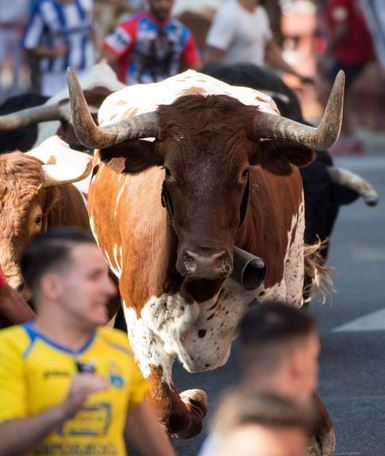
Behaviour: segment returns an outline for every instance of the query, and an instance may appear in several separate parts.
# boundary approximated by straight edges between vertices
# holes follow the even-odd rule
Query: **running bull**
[[[314,157],[313,149],[329,147],[338,138],[342,115],[344,74],[338,75],[320,126],[316,129],[281,117],[270,97],[251,89],[230,86],[206,75],[189,71],[155,84],[130,86],[109,96],[99,110],[99,127],[93,120],[74,71],[70,69],[68,75],[72,113],[77,137],[86,147],[95,149],[92,177],[89,189],[89,211],[91,227],[101,249],[118,279],[129,338],[142,371],[151,383],[153,404],[160,418],[173,434],[186,438],[200,432],[208,398],[203,390],[190,390],[178,393],[172,380],[172,365],[176,356],[190,373],[213,369],[226,363],[238,323],[250,301],[278,297],[300,307],[304,275],[304,204],[302,182],[298,167],[310,163]],[[235,246],[263,258],[268,268],[264,283],[254,290],[245,290],[232,276]]]

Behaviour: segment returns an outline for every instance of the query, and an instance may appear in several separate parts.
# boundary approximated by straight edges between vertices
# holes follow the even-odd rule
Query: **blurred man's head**
[[[36,305],[38,314],[46,309],[53,310],[59,314],[65,314],[66,318],[89,329],[108,322],[108,317],[106,305],[110,297],[116,293],[115,287],[108,274],[108,267],[91,234],[81,229],[71,227],[57,227],[49,230],[45,233],[34,238],[27,246],[21,258],[21,271],[28,286],[32,289],[34,305]]]
[[[147,0],[148,5],[150,13],[156,21],[163,22],[168,21],[171,17],[172,9],[174,5],[174,0]]]
[[[249,393],[237,391],[227,394],[221,402],[213,421],[216,441],[216,451],[215,456],[232,456],[238,454],[244,456],[301,456],[305,454],[305,449],[314,426],[314,417],[312,408],[306,403],[285,399],[275,395],[264,393]]]
[[[316,319],[308,313],[280,302],[273,301],[251,307],[242,319],[240,329],[240,363],[242,383],[246,389],[255,391],[264,390],[272,391],[284,396],[304,399],[308,399],[316,389],[318,378],[318,364],[319,344]]]

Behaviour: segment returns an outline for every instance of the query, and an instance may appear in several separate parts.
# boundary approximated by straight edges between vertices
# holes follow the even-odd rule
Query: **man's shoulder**
[[[0,346],[2,351],[7,350],[18,351],[22,352],[30,342],[28,335],[22,325],[16,325],[0,330]]]

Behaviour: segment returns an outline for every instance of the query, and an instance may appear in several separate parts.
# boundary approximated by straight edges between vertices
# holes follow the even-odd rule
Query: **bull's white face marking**
[[[105,125],[126,117],[126,113],[133,109],[135,115],[156,110],[159,104],[170,104],[181,96],[187,94],[189,88],[200,89],[202,94],[225,94],[236,98],[245,105],[251,105],[258,106],[260,111],[275,114],[279,112],[275,103],[268,95],[251,88],[232,86],[209,76],[199,73],[193,70],[189,70],[185,72],[157,83],[132,85],[116,92],[110,95],[102,104],[98,114],[99,125]]]

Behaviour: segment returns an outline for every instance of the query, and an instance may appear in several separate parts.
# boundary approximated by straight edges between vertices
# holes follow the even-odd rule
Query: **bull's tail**
[[[317,294],[321,294],[323,301],[325,301],[327,295],[335,292],[332,275],[335,275],[335,268],[330,266],[325,265],[325,261],[322,252],[328,244],[328,239],[322,241],[319,239],[316,243],[309,245],[305,243],[304,250],[304,257],[305,275],[303,292],[304,304],[309,303]]]

